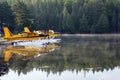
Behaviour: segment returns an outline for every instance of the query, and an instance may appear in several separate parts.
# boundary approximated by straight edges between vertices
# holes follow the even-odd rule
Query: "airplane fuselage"
[[[15,40],[32,40],[43,39],[47,37],[49,35],[42,34],[38,34],[31,32],[25,32],[17,34],[15,34],[13,35],[7,27],[4,27],[4,35],[5,33],[4,38],[5,39],[10,41]]]

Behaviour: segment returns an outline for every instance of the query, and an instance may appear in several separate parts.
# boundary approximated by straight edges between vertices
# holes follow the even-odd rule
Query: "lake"
[[[67,36],[65,37],[61,37],[61,41],[60,43],[56,43],[48,44],[44,46],[33,46],[35,47],[29,46],[20,46],[2,45],[0,47],[0,80],[120,80],[120,75],[119,77],[120,71],[120,37],[114,36],[107,36],[109,37],[101,36]]]

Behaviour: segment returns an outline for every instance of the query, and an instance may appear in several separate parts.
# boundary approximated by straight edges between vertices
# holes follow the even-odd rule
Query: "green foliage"
[[[63,26],[62,30],[65,32],[74,33],[75,28],[74,30],[74,28],[73,21],[71,16],[67,10],[66,7],[63,12],[64,16],[63,17]]]
[[[89,33],[90,31],[90,27],[89,27],[87,19],[85,15],[84,14],[80,20],[80,26],[79,31],[82,33],[86,33],[84,32]]]
[[[73,13],[72,12],[73,1],[71,0],[65,0],[65,7],[66,7],[69,14]]]
[[[101,33],[109,32],[109,24],[108,19],[106,15],[102,14],[99,19],[94,29],[95,29],[96,33],[100,33],[103,32]]]
[[[8,25],[10,29],[14,30],[14,24],[15,20],[14,22],[14,16],[12,12],[11,6],[9,6],[7,2],[2,2],[4,3],[0,3],[0,25],[3,24],[7,25],[7,27]],[[1,25],[0,27],[2,27]]]
[[[30,24],[29,10],[28,10],[26,5],[22,2],[18,1],[13,7],[13,9],[15,16],[15,20],[17,24],[18,28],[16,28],[20,30],[24,28],[22,27],[29,26],[30,26],[31,22]]]
[[[120,14],[119,12],[118,19],[118,24],[119,26],[120,24]],[[117,28],[117,32],[120,32],[120,27],[118,26]]]
[[[120,32],[119,26],[120,26],[119,22],[120,6],[120,0],[21,0],[17,1],[13,0],[1,0],[0,3],[7,1],[9,5],[11,5],[12,8],[14,12],[15,16],[10,19],[15,18],[15,19],[16,24],[14,24],[15,27],[17,23],[17,26],[20,26],[15,29],[21,29],[25,26],[30,26],[33,30],[36,29],[53,29],[61,32],[68,33],[116,33]],[[103,23],[100,19],[101,16],[106,17],[104,18],[107,23]],[[5,12],[6,19],[9,20],[7,16],[10,14],[6,13]],[[106,25],[106,30],[102,29],[104,27],[105,28]],[[5,24],[7,22],[8,24],[8,21],[5,20]],[[99,26],[103,26],[103,27],[99,28],[101,27]],[[2,9],[1,7],[0,11]],[[2,14],[1,14],[2,16],[4,15]],[[101,22],[102,24],[102,25],[100,24]],[[4,12],[6,11],[1,11]],[[102,15],[104,14],[105,16]],[[98,30],[99,29],[101,30]]]

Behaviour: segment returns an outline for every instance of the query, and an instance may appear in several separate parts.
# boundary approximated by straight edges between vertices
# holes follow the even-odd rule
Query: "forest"
[[[119,33],[120,31],[120,0],[0,0],[0,31],[2,34],[2,30],[3,26],[7,26],[15,33],[23,31],[23,29],[26,25],[27,26],[29,27],[31,31],[36,30],[47,30],[52,29],[59,32],[64,33],[91,33],[89,34],[96,33]]]

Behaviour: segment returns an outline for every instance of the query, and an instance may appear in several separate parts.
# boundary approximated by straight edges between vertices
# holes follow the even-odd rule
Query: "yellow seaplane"
[[[19,56],[23,58],[21,59],[28,60],[26,59],[31,59],[33,57],[42,56],[40,55],[45,55],[55,50],[60,48],[60,45],[58,44],[49,44],[45,46],[39,46],[35,47],[31,46],[24,46],[20,47],[19,45],[19,47],[15,47],[11,46],[7,47],[4,51],[4,61],[8,62],[12,56],[13,55],[19,55]]]
[[[45,31],[39,30],[38,31],[34,31],[33,33],[35,33],[39,35],[42,34],[48,35],[48,38],[52,38],[59,37],[61,34],[59,32],[55,32],[52,30]],[[31,32],[28,28],[29,27],[24,27],[24,32],[29,33]]]
[[[20,40],[18,41],[23,40],[21,41],[26,40],[31,40],[44,39],[49,36],[45,34],[40,33],[42,34],[39,34],[35,32],[25,31],[25,32],[13,35],[8,28],[9,27],[5,27],[3,28],[4,34],[4,39],[9,40],[7,41]]]

